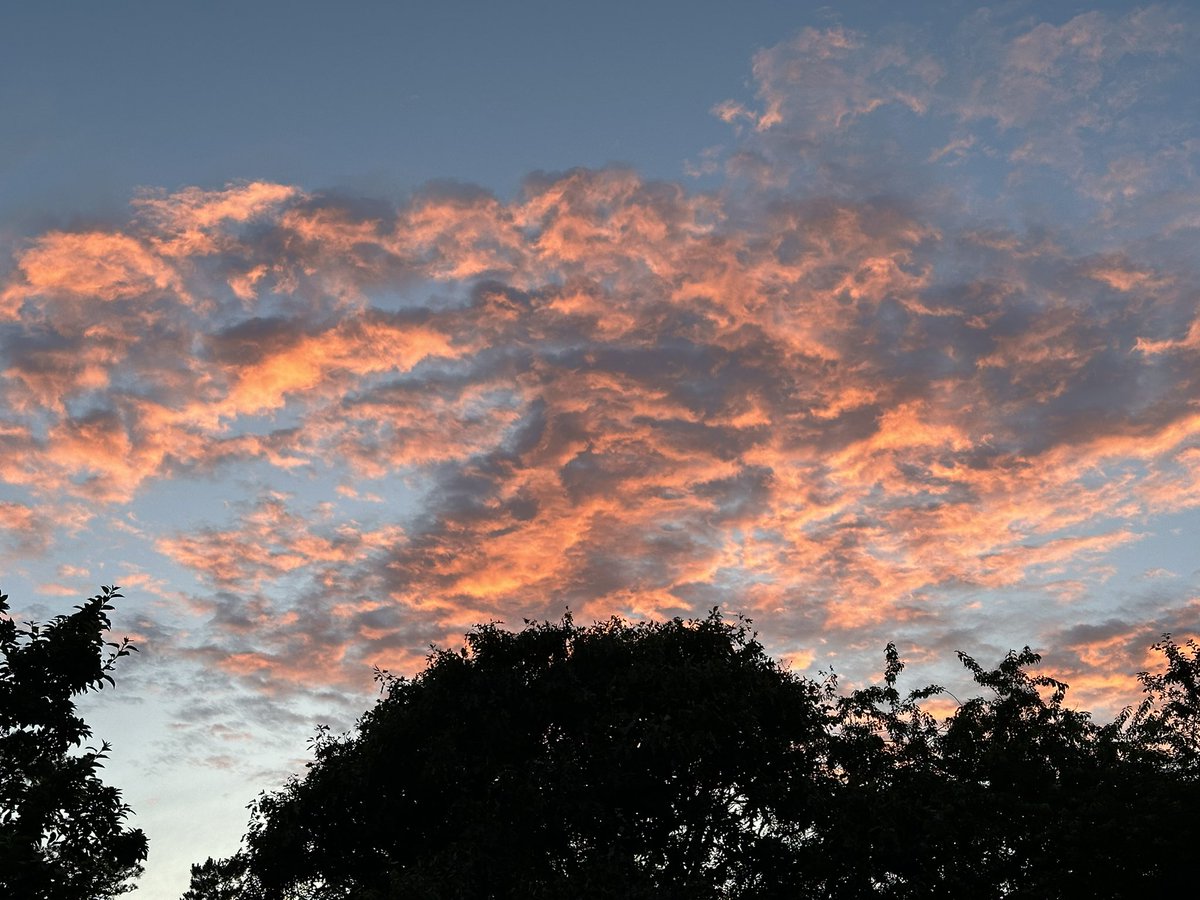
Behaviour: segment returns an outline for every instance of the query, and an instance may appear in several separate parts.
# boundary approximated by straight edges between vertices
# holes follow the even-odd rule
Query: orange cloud
[[[37,239],[32,247],[20,254],[17,265],[19,276],[0,292],[0,311],[15,319],[25,301],[34,300],[44,308],[51,303],[57,318],[77,322],[84,316],[81,311],[64,303],[80,304],[96,300],[106,302],[151,296],[156,292],[178,291],[183,287],[180,275],[173,267],[137,237],[126,234],[93,231],[80,233],[52,232]]]
[[[392,207],[259,182],[140,195],[132,219],[107,228],[42,234],[20,249],[0,292],[6,330],[0,337],[0,478],[20,501],[7,501],[9,543],[35,554],[54,541],[38,504],[104,508],[104,520],[198,577],[199,593],[185,597],[135,568],[143,587],[206,618],[207,637],[169,637],[181,651],[264,691],[295,689],[317,659],[341,685],[368,659],[410,664],[428,643],[482,620],[528,615],[685,615],[733,598],[786,638],[797,666],[818,663],[820,641],[868,642],[892,626],[930,637],[1005,591],[1066,607],[1104,584],[1115,556],[1152,532],[1156,515],[1200,508],[1195,320],[1187,257],[1126,236],[1097,214],[1100,237],[1014,224],[969,182],[938,182],[980,157],[1003,162],[1014,193],[1042,157],[1077,162],[1080,197],[1100,196],[1076,151],[1107,122],[1047,127],[1133,51],[1113,43],[1123,21],[1146,51],[1154,21],[1087,15],[1052,28],[986,33],[980,52],[994,61],[1010,101],[914,46],[877,45],[844,29],[813,30],[756,56],[757,108],[730,100],[715,113],[743,131],[727,167],[762,174],[699,193],[618,167],[532,176],[511,200],[464,186],[433,186]],[[156,495],[165,485],[198,481],[230,501],[230,520],[216,523]],[[899,128],[884,155],[900,174],[880,172],[873,125],[889,116],[933,137],[910,159]],[[1104,679],[1104,647],[1080,645],[1066,665],[1098,694],[1120,686]],[[153,526],[125,514],[157,502],[172,507]]]
[[[144,192],[132,202],[140,216],[151,224],[155,231],[154,244],[165,256],[184,257],[203,255],[216,252],[228,243],[221,229],[257,218],[302,195],[296,187],[257,181],[229,186],[223,190],[208,191],[193,187],[168,194],[164,192]]]

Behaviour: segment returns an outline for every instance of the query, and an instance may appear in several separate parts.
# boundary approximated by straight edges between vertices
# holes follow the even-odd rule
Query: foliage
[[[1161,673],[1140,672],[1138,677],[1147,695],[1132,722],[1144,745],[1158,749],[1183,774],[1192,778],[1200,777],[1200,645],[1190,639],[1182,648],[1167,633],[1151,648],[1163,656],[1167,663],[1166,671]]]
[[[187,900],[448,898],[1123,897],[1179,885],[1197,836],[1195,743],[1200,656],[1163,639],[1166,673],[1142,676],[1147,702],[1103,728],[1066,704],[1067,684],[1034,672],[1041,658],[1028,648],[1009,654],[990,670],[963,653],[959,658],[982,692],[939,719],[927,710],[929,698],[949,696],[936,684],[903,694],[898,686],[903,664],[894,645],[887,645],[882,683],[838,695],[836,679],[805,680],[772,661],[742,620],[729,624],[715,611],[703,620],[634,625],[614,620],[583,629],[572,622],[530,624],[516,634],[488,624],[469,632],[462,651],[436,650],[413,680],[381,675],[384,695],[347,736],[319,732],[308,774],[255,801],[245,848],[232,858],[196,866]]]
[[[140,873],[147,854],[146,835],[123,824],[130,811],[117,790],[102,783],[98,775],[110,745],[80,749],[92,732],[76,711],[75,696],[113,683],[111,672],[117,660],[135,650],[127,639],[118,644],[105,641],[112,601],[121,597],[114,587],[103,587],[100,594],[46,624],[14,622],[8,614],[8,596],[0,595],[0,812],[0,896],[38,900],[85,900],[111,897],[127,891],[130,880]]]
[[[1088,714],[1066,707],[1067,684],[1029,671],[1041,658],[1028,648],[1010,653],[991,671],[961,652],[960,660],[986,694],[968,699],[940,722],[920,710],[919,701],[942,691],[935,686],[916,691],[901,700],[893,687],[898,664],[891,646],[884,685],[855,692],[842,701],[835,761],[843,773],[829,819],[820,825],[829,870],[819,878],[825,896],[947,897],[1126,897],[1178,883],[1188,859],[1185,842],[1196,838],[1198,829],[1181,821],[1177,833],[1162,829],[1164,813],[1195,805],[1197,794],[1166,773],[1162,756],[1149,765],[1141,734],[1095,725]],[[864,723],[874,722],[875,743],[862,750],[872,732]]]
[[[189,890],[184,894],[182,900],[233,900],[261,896],[261,887],[249,869],[249,860],[245,853],[237,853],[227,859],[217,860],[210,857],[204,863],[191,865],[191,882]]]
[[[411,681],[380,673],[386,696],[361,719],[355,737],[320,736],[308,775],[257,801],[248,837],[249,859],[267,897],[682,897],[755,895],[762,890],[785,891],[795,878],[797,850],[811,821],[826,725],[817,687],[776,666],[743,623],[727,624],[715,614],[701,621],[632,625],[616,620],[585,629],[570,622],[534,624],[515,634],[490,624],[471,631],[462,652],[436,651],[425,670]]]

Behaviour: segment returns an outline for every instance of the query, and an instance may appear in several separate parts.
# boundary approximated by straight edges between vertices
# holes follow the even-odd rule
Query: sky
[[[123,587],[113,626],[141,648],[116,671],[117,688],[83,702],[98,737],[114,743],[105,778],[122,789],[152,845],[138,900],[179,896],[192,863],[236,849],[253,796],[300,772],[315,725],[346,729],[377,695],[372,666],[407,675],[477,622],[699,616],[714,606],[751,616],[768,650],[805,675],[833,668],[847,686],[878,675],[884,643],[895,640],[916,681],[953,681],[958,648],[988,662],[1027,643],[1045,654],[1045,671],[1071,683],[1071,702],[1107,715],[1133,701],[1155,637],[1200,633],[1200,180],[1200,20],[1187,4],[760,3],[50,3],[4,11],[0,26],[0,584],[22,618],[49,619],[110,583]]]

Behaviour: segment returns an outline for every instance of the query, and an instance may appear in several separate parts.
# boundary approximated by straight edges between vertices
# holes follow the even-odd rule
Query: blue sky
[[[1182,4],[750,4],[43,4],[5,13],[0,32],[0,584],[20,611],[45,619],[112,581],[127,588],[115,624],[143,648],[88,710],[98,735],[116,744],[109,770],[152,840],[140,897],[178,897],[190,863],[235,849],[250,798],[299,768],[315,723],[346,727],[371,700],[370,665],[412,672],[427,648],[489,618],[697,615],[716,603],[753,616],[769,648],[805,672],[833,665],[852,685],[874,674],[884,642],[895,639],[922,679],[953,679],[953,649],[985,658],[1031,642],[1082,703],[1104,711],[1128,702],[1150,641],[1166,628],[1185,638],[1200,626],[1196,539],[1200,492],[1200,320],[1197,316],[1197,20]]]
[[[135,185],[174,187],[262,177],[312,187],[404,192],[432,178],[453,178],[511,192],[529,171],[632,161],[654,177],[678,177],[682,160],[726,134],[707,113],[715,97],[745,85],[749,55],[793,29],[805,15],[795,3],[689,4],[687,16],[673,4],[446,3],[65,4],[31,6],[8,16],[3,67],[8,127],[4,138],[5,202],[36,218],[49,208],[63,216],[121,210]]]

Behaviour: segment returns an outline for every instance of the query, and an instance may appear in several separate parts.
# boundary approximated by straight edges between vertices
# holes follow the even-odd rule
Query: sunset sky
[[[235,850],[254,795],[299,771],[315,724],[346,728],[374,697],[372,665],[407,674],[479,621],[695,616],[716,605],[751,616],[769,650],[808,675],[832,666],[850,686],[878,674],[885,642],[895,640],[916,681],[952,679],[956,648],[991,662],[1010,647],[1035,646],[1078,704],[1107,715],[1130,701],[1156,635],[1200,632],[1200,20],[1188,5],[742,2],[560,3],[41,3],[0,15],[0,582],[22,618],[47,619],[112,583],[125,589],[113,623],[142,649],[84,709],[98,736],[115,744],[105,779],[123,789],[152,845],[138,899],[178,897],[190,863]]]

